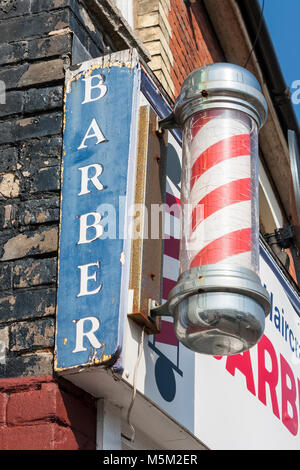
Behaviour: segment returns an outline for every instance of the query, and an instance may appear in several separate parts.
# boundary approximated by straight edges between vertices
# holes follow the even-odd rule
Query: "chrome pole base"
[[[230,355],[240,353],[249,349],[257,343],[264,332],[265,318],[270,312],[270,303],[267,291],[261,284],[259,276],[252,271],[245,268],[226,266],[208,265],[185,271],[179,278],[177,285],[171,290],[167,303],[151,311],[152,315],[169,315],[174,317],[174,327],[177,338],[188,348],[200,353],[212,355]]]

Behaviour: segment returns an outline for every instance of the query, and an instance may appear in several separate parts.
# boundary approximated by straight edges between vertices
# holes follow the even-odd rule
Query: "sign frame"
[[[83,62],[66,70],[63,148],[61,180],[61,204],[58,273],[57,317],[55,354],[55,371],[59,371],[77,367],[96,365],[111,366],[118,360],[123,346],[130,268],[131,242],[128,225],[129,208],[133,201],[140,83],[140,67],[138,53],[134,48]]]

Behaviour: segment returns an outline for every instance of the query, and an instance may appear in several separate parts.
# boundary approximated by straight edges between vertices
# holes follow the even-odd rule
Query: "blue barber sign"
[[[107,364],[115,361],[122,346],[124,325],[126,313],[130,257],[130,238],[127,225],[129,207],[133,200],[135,168],[135,150],[137,126],[138,100],[140,85],[140,71],[136,50],[131,50],[112,54],[80,64],[66,71],[64,142],[62,165],[61,222],[60,231],[57,311],[56,344],[56,371],[87,364]]]

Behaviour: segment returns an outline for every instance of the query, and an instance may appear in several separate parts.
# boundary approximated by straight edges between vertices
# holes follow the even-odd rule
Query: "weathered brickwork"
[[[171,76],[174,84],[175,96],[178,96],[182,84],[187,75],[197,68],[210,63],[224,60],[223,54],[217,42],[206,13],[202,2],[188,3],[186,4],[180,0],[170,0],[171,5],[168,18],[172,32],[169,45],[173,55],[173,66],[171,70]]]
[[[149,65],[159,80],[162,85],[170,96],[174,96],[174,86],[171,75],[171,71],[173,64],[173,55],[169,44],[172,33],[168,18],[171,5],[170,0],[144,0],[135,2],[135,29],[140,38],[151,53],[151,59]]]
[[[63,380],[55,381],[51,375],[37,378],[15,379],[0,379],[0,450],[91,450],[95,448],[96,418],[95,400],[87,394]]]
[[[63,113],[63,91],[65,68],[79,57],[97,57],[108,51],[124,49],[137,42],[124,36],[121,23],[108,19],[105,27],[100,24],[101,6],[90,0],[0,0],[0,84],[5,84],[5,104],[0,93],[0,449],[90,449],[95,447],[95,404],[91,397],[63,382],[55,382],[53,371],[57,278],[57,270]],[[197,66],[216,60],[223,60],[201,2],[190,4],[179,0],[142,0],[135,2],[136,31],[152,55],[150,66],[171,98],[176,96],[186,75]],[[141,46],[141,56],[147,61],[148,53]]]
[[[58,233],[60,194],[60,164],[62,149],[63,97],[64,67],[72,62],[74,40],[93,58],[112,48],[109,40],[81,3],[76,0],[0,0],[0,79],[5,85],[5,103],[0,103],[0,378],[36,376],[53,374],[53,354],[55,333]]]
[[[222,61],[224,58],[215,36],[202,2],[192,2],[180,0],[144,0],[135,2],[135,30],[152,54],[152,59],[149,65],[166,91],[173,99],[178,96],[183,81],[187,75],[196,68],[209,63]]]
[[[57,277],[57,267],[62,141],[64,69],[76,59],[75,45],[83,56],[96,57],[113,48],[110,41],[80,2],[72,0],[0,0],[0,83],[5,85],[5,102],[0,95],[0,449],[95,449],[96,413],[94,400],[65,381],[55,381],[53,373]]]

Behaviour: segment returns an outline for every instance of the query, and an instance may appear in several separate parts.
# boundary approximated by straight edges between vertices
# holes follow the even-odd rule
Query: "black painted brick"
[[[27,59],[32,60],[42,58],[47,58],[53,56],[60,56],[64,54],[71,53],[72,47],[72,34],[61,34],[54,36],[45,38],[41,38],[33,40],[28,41],[28,47],[27,45],[28,52]]]
[[[29,64],[18,64],[20,65],[5,67],[1,69],[0,70],[0,80],[5,83],[6,90],[9,90],[18,87],[18,83],[22,76],[25,74],[29,67]]]
[[[0,2],[0,20],[4,20],[10,18],[27,15],[31,13],[38,13],[44,11],[49,11],[66,7],[77,1],[78,0],[7,0],[3,3],[3,7]]]
[[[10,91],[6,93],[5,105],[0,103],[0,117],[3,117],[16,114],[21,114],[22,112],[31,114],[55,109],[62,108],[63,104],[63,86],[53,86],[55,87],[37,88],[30,89],[24,92],[22,91]]]
[[[18,206],[15,204],[11,204],[3,205],[3,203],[0,207],[0,229],[9,229],[14,228],[18,226]]]
[[[95,42],[90,38],[89,37],[87,49],[89,52],[92,58],[96,58],[99,57],[104,54],[104,41],[101,42],[101,43],[97,41],[95,45]],[[106,49],[109,50],[110,50],[110,48]]]
[[[99,29],[97,23],[92,18],[87,10],[79,2],[75,0],[71,0],[71,6],[73,15],[70,15],[70,25],[74,25],[74,21],[72,24],[72,16],[74,16],[80,24],[80,28],[83,29],[82,26],[84,27],[89,36],[94,42],[96,44],[103,50],[104,48],[103,37],[103,33]]]
[[[55,250],[55,243],[42,249],[33,241],[32,247],[27,243],[31,236],[55,229],[54,227],[42,227],[35,231],[28,231],[28,226],[43,223],[58,222],[59,212],[59,194],[46,194],[46,191],[57,191],[60,185],[59,162],[62,150],[62,113],[48,111],[62,107],[62,86],[50,86],[63,81],[62,61],[41,61],[45,58],[53,57],[57,58],[72,51],[72,33],[47,36],[52,32],[69,27],[93,57],[100,55],[104,49],[103,42],[110,42],[108,38],[104,40],[101,32],[96,24],[90,29],[82,10],[82,5],[76,0],[11,0],[13,8],[5,12],[0,10],[1,42],[10,43],[0,45],[0,64],[8,64],[0,70],[0,80],[4,80],[7,90],[15,89],[8,94],[7,105],[1,116],[24,112],[32,114],[47,113],[28,118],[10,119],[0,124],[0,172],[17,171],[22,177],[20,200],[8,202],[12,219],[6,229],[0,236],[4,242],[15,238],[18,243],[26,242],[26,250],[14,253],[12,248],[6,258],[15,260],[8,263],[2,263],[0,271],[0,289],[5,289],[0,300],[0,324],[9,323],[11,347],[17,354],[10,351],[5,365],[0,364],[0,376],[10,377],[51,374],[53,369],[53,358],[51,354],[36,352],[28,356],[28,350],[42,347],[52,348],[54,344],[54,319],[47,317],[55,314],[56,298],[56,258],[35,259],[31,258],[16,259],[21,256],[33,256]],[[36,192],[45,192],[40,200]],[[39,88],[39,84],[48,85],[48,88]],[[26,356],[19,355],[26,350]],[[15,90],[21,86],[23,90]],[[24,200],[29,197],[36,199]],[[46,328],[49,334],[45,334]]]
[[[30,13],[31,1],[32,0],[7,0],[0,3],[0,20],[18,16],[28,14]]]
[[[21,16],[15,18],[11,18],[1,23],[1,42],[4,43],[14,42],[35,37],[40,37],[52,31],[59,30],[67,27],[69,23],[69,11],[66,9],[62,10],[56,11],[50,13],[46,11],[36,15]]]
[[[62,128],[62,117],[61,113],[53,113],[44,115],[27,118],[8,121],[4,121],[0,123],[0,144],[9,143],[16,141],[49,135],[57,134],[61,132]]]
[[[0,258],[2,261],[6,261],[43,254],[55,252],[57,251],[58,233],[57,224],[49,226],[41,227],[35,230],[23,230],[19,232],[0,232]]]
[[[17,86],[21,88],[28,87],[32,88],[33,87],[42,84],[49,84],[50,82],[59,81],[63,82],[64,78],[63,60],[64,59],[60,58],[47,61],[42,61],[31,63],[26,71],[20,78],[17,84]]]
[[[86,30],[82,26],[77,17],[70,13],[69,20],[69,26],[78,39],[87,50],[88,50],[89,44],[89,36]]]
[[[0,44],[0,65],[4,65],[15,64],[19,62],[29,61],[48,58],[55,56],[61,56],[68,53],[71,53],[72,49],[72,37],[71,33],[66,33],[44,38],[40,38],[29,40],[25,40],[17,42]]]
[[[42,11],[49,11],[69,6],[72,2],[72,0],[31,0],[31,12],[34,13],[38,13]]]
[[[36,225],[43,223],[55,222],[59,222],[59,195],[55,195],[54,197],[48,199],[38,200],[31,200],[23,202],[14,203],[9,205],[9,216],[7,216],[6,207],[5,205],[0,206],[0,229],[8,229],[17,228],[21,226]]]
[[[0,104],[0,117],[2,117],[15,114],[21,114],[23,111],[23,107],[24,95],[22,91],[10,91],[12,92],[7,92],[5,96],[6,100],[6,104]]]
[[[41,168],[36,172],[36,170],[30,179],[30,192],[32,193],[44,191],[56,191],[60,189],[60,166],[51,166],[53,167]]]
[[[12,288],[12,265],[9,263],[3,263],[1,264],[0,265],[0,290],[8,290]]]
[[[62,149],[62,136],[54,136],[52,137],[43,137],[40,139],[33,139],[26,142],[22,143],[20,153],[20,157],[19,162],[23,170],[29,169],[29,171],[36,170],[36,171],[40,168],[44,168],[58,165],[61,157]]]
[[[50,11],[59,8],[64,8],[68,7],[70,10],[69,25],[72,30],[78,37],[87,49],[88,47],[88,36],[90,36],[101,51],[104,51],[103,35],[95,21],[93,21],[91,17],[89,22],[87,19],[90,13],[84,8],[78,0],[32,0],[32,4],[31,11],[34,13],[39,13],[43,11]],[[89,35],[83,34],[85,31]],[[89,25],[91,22],[93,26]]]
[[[0,45],[0,65],[13,63],[21,61],[27,56],[27,43],[24,41],[21,42],[9,44],[5,43]]]
[[[18,159],[18,149],[15,147],[6,147],[4,148],[0,148],[0,173],[4,173],[16,169],[16,167]]]
[[[59,194],[51,198],[40,200],[32,200],[24,202],[19,203],[18,208],[18,221],[20,225],[35,225],[43,223],[55,222],[59,222]]]
[[[18,291],[13,295],[2,297],[0,300],[0,323],[6,323],[45,316],[53,315],[55,313],[56,297],[56,288],[46,288],[44,289],[33,289],[25,291]]]
[[[56,283],[57,263],[56,258],[50,258],[48,259],[41,259],[37,260],[31,259],[26,259],[16,262],[12,270],[11,265],[7,265],[13,273],[12,283],[14,288],[23,288],[37,286],[47,284]],[[9,274],[7,271],[7,276]]]
[[[38,352],[36,351],[32,354],[20,355],[9,353],[5,364],[0,364],[0,377],[11,378],[18,377],[37,376],[48,375],[52,375],[53,371],[53,355],[49,352],[50,353],[42,352]]]
[[[57,108],[62,107],[63,103],[63,86],[54,86],[56,87],[38,88],[28,90],[25,94],[24,111],[26,113],[33,113],[43,111],[51,110]],[[0,109],[1,111],[1,104]]]

